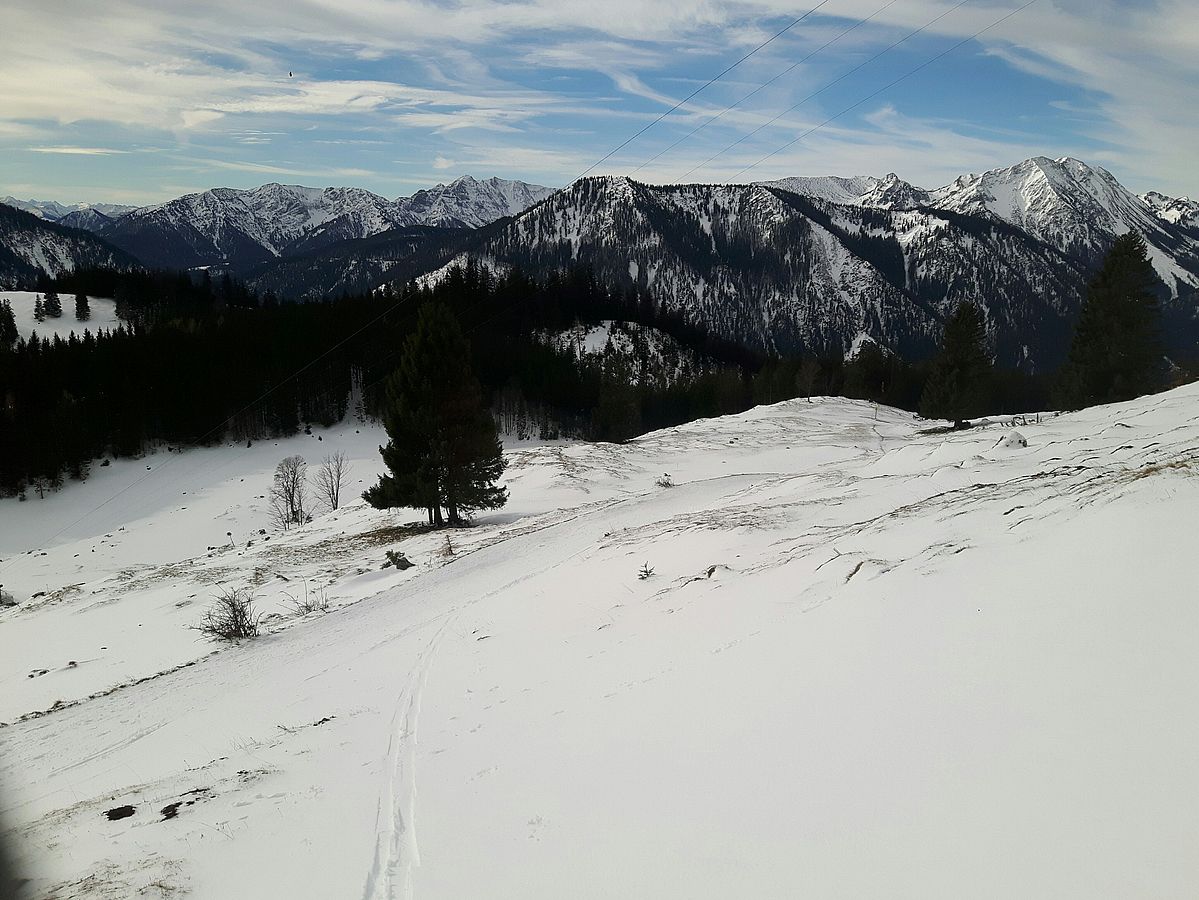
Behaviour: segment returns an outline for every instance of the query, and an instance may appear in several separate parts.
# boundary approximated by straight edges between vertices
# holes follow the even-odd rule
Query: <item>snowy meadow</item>
[[[1197,385],[1127,403],[944,434],[912,414],[845,399],[796,400],[647,435],[624,445],[570,443],[507,447],[509,505],[466,529],[426,532],[413,511],[376,511],[354,497],[379,473],[381,431],[357,423],[289,438],[119,460],[44,500],[0,500],[0,581],[19,605],[0,611],[0,762],[5,820],[37,897],[843,897],[1193,897],[1199,699],[1191,512],[1199,499]],[[273,529],[266,496],[277,461],[299,453],[312,464],[340,449],[351,463],[350,501],[286,532]],[[252,593],[262,618],[260,637],[234,645],[210,641],[194,628],[217,595],[229,587]],[[403,553],[412,568],[383,567],[387,550]]]

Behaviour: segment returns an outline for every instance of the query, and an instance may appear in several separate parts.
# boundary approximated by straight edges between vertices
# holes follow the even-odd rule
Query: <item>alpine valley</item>
[[[1034,372],[1051,370],[1062,362],[1087,282],[1116,236],[1132,231],[1144,236],[1157,278],[1168,353],[1179,359],[1199,356],[1199,202],[1129,191],[1108,171],[1071,158],[1036,157],[1007,168],[967,175],[930,191],[896,177],[796,177],[754,184],[647,185],[622,177],[583,178],[558,191],[513,180],[463,178],[394,201],[358,188],[310,188],[270,184],[248,191],[219,188],[143,208],[23,203],[33,213],[5,223],[0,239],[0,260],[16,259],[0,271],[0,287],[23,287],[41,268],[53,276],[109,254],[114,264],[133,259],[150,268],[230,270],[256,291],[294,300],[367,292],[387,284],[440,278],[449,267],[472,259],[497,272],[514,266],[538,278],[566,267],[587,266],[611,289],[637,293],[640,301],[712,335],[757,351],[847,353],[865,337],[911,359],[932,354],[945,316],[962,300],[974,300],[983,309],[997,364]]]

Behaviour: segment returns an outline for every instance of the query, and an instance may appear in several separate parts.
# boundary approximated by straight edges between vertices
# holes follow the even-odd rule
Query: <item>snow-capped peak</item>
[[[10,195],[0,198],[0,203],[23,210],[48,221],[57,222],[74,213],[82,213],[95,212],[107,218],[117,218],[137,208],[127,205],[108,203],[85,203],[65,204],[52,200],[40,200],[36,199],[20,200]],[[73,222],[66,222],[68,226]]]
[[[1193,200],[1186,196],[1174,198],[1155,191],[1151,191],[1138,196],[1158,217],[1167,222],[1184,227],[1199,228],[1199,201]]]
[[[553,189],[538,185],[495,177],[479,180],[468,174],[459,177],[448,184],[441,184],[418,192],[410,197],[396,199],[396,207],[421,224],[448,227],[478,227],[504,217],[518,214],[551,194]]]
[[[1162,235],[1162,220],[1144,200],[1125,189],[1109,171],[1068,156],[1055,159],[1037,156],[1005,168],[960,177],[929,195],[932,205],[952,211],[978,215],[990,215],[1016,225],[1074,255],[1097,256],[1103,252],[1113,236],[1135,231],[1146,238],[1155,269],[1172,292],[1177,293],[1180,286],[1199,284],[1199,277],[1181,267],[1163,247],[1170,240]]]

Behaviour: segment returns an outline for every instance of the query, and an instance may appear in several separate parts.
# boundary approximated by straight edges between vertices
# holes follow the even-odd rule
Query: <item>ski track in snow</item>
[[[647,435],[624,446],[562,445],[511,450],[510,507],[461,532],[405,531],[405,516],[351,505],[265,542],[258,498],[278,457],[348,448],[361,481],[376,473],[378,433],[349,427],[262,445],[187,452],[173,470],[208,482],[144,482],[121,498],[127,532],[104,518],[27,555],[16,533],[2,534],[6,584],[26,602],[0,615],[0,719],[6,821],[29,845],[38,895],[88,898],[168,895],[159,883],[204,899],[252,896],[396,898],[842,896],[855,900],[1027,896],[1030,883],[1057,897],[1151,896],[1183,900],[1191,882],[1182,851],[1199,833],[1199,819],[1184,799],[1199,780],[1191,758],[1195,619],[1183,559],[1196,483],[1199,385],[1137,402],[1019,425],[1030,446],[1004,449],[1005,423],[938,436],[911,415],[848,400],[797,401]],[[258,642],[215,650],[188,632],[216,584],[253,584],[270,619]],[[34,533],[54,533],[54,515],[78,518],[78,496],[146,474],[137,461],[116,463],[48,501],[0,502],[0,522],[20,514]],[[326,589],[329,612],[297,615],[284,598]],[[385,547],[401,546],[417,565],[406,572],[378,569]],[[104,811],[127,804],[137,812],[110,823]]]
[[[372,866],[367,878],[362,900],[392,900],[397,897],[407,900],[413,896],[411,870],[421,862],[416,835],[416,749],[421,698],[434,656],[444,633],[453,621],[452,615],[446,618],[420,654],[413,670],[408,677],[392,718],[386,760],[387,776],[385,789],[379,799],[377,818],[378,841]]]

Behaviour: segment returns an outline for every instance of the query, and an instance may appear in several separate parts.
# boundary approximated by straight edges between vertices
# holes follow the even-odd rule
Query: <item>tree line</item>
[[[332,425],[350,413],[384,420],[395,450],[391,462],[429,452],[420,434],[451,425],[435,418],[453,405],[446,397],[403,412],[420,426],[399,426],[399,396],[435,398],[441,388],[495,412],[500,420],[548,438],[560,435],[620,441],[657,428],[801,396],[842,395],[881,402],[961,424],[985,412],[1026,412],[1128,399],[1163,384],[1151,266],[1139,237],[1120,237],[1089,287],[1067,364],[1057,376],[1034,376],[992,367],[981,314],[971,303],[960,306],[946,324],[941,350],[933,360],[910,362],[868,341],[851,360],[819,355],[764,357],[706,334],[697,326],[656,308],[635,291],[610,291],[586,268],[567,269],[537,281],[515,270],[499,276],[474,263],[452,269],[434,286],[388,286],[379,293],[297,304],[256,295],[228,276],[82,270],[43,287],[58,292],[115,297],[123,324],[110,332],[21,340],[0,306],[0,495],[52,490],[66,478],[85,478],[91,465],[107,456],[135,456],[156,445],[181,446],[285,436],[311,425]],[[581,357],[545,337],[582,322],[640,322],[674,338],[688,365],[636,350],[633,358],[617,353]],[[413,475],[412,483],[381,483],[376,500],[401,497],[431,514],[463,519],[479,498],[463,496],[437,464]],[[437,350],[423,350],[424,362],[405,361],[428,309],[436,307]],[[450,319],[459,337],[444,337]],[[483,434],[475,446],[491,445]]]

